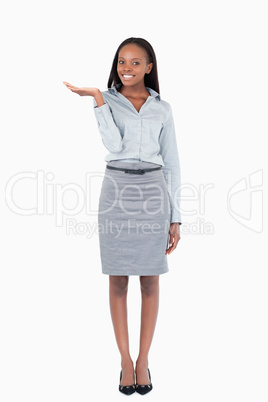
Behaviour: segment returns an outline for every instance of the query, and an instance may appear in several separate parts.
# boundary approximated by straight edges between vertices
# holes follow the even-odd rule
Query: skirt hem
[[[167,269],[162,271],[153,273],[151,270],[145,271],[147,270],[142,270],[139,272],[135,270],[135,272],[128,272],[123,270],[121,271],[114,271],[114,272],[109,270],[109,271],[102,270],[102,274],[106,275],[119,276],[155,276],[164,274],[169,272],[169,269]]]

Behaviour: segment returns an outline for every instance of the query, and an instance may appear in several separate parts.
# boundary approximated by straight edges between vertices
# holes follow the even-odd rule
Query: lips
[[[122,77],[126,79],[130,79],[134,77],[134,75],[124,74],[122,74]]]

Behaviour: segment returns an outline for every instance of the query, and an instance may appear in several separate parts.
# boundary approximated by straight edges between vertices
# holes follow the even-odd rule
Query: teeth
[[[132,75],[127,75],[123,74],[123,76],[127,78],[132,77],[134,76]]]

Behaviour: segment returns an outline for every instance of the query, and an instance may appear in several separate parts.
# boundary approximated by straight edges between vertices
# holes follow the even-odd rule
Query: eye
[[[135,62],[134,61],[134,65],[136,63],[136,65],[137,65],[141,64],[139,62]]]
[[[124,63],[123,60],[119,60],[118,62],[119,64],[123,64]]]

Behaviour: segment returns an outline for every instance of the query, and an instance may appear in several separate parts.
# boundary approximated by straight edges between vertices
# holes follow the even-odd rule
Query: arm
[[[101,91],[98,89],[97,89],[94,95],[95,102],[97,107],[100,107],[105,104]]]
[[[119,130],[114,121],[112,116],[112,112],[107,103],[105,103],[103,97],[102,92],[98,88],[92,87],[83,87],[79,88],[65,81],[63,81],[67,88],[81,96],[93,96],[93,102],[95,115],[98,123],[98,127],[102,138],[103,143],[107,149],[111,152],[121,152],[124,148],[122,138]]]
[[[176,137],[175,129],[172,111],[171,107],[168,103],[168,110],[165,124],[161,132],[159,141],[160,145],[160,152],[165,166],[162,166],[162,170],[164,175],[165,180],[167,184],[167,188],[170,200],[171,210],[171,223],[178,222],[181,226],[180,199],[181,173],[180,166]]]
[[[107,150],[112,153],[115,152],[121,152],[124,148],[123,141],[119,129],[116,125],[113,118],[111,110],[107,102],[105,104],[101,91],[98,90],[94,96],[93,101],[94,110],[95,116],[97,120],[98,126],[99,131],[101,135],[102,141]]]

